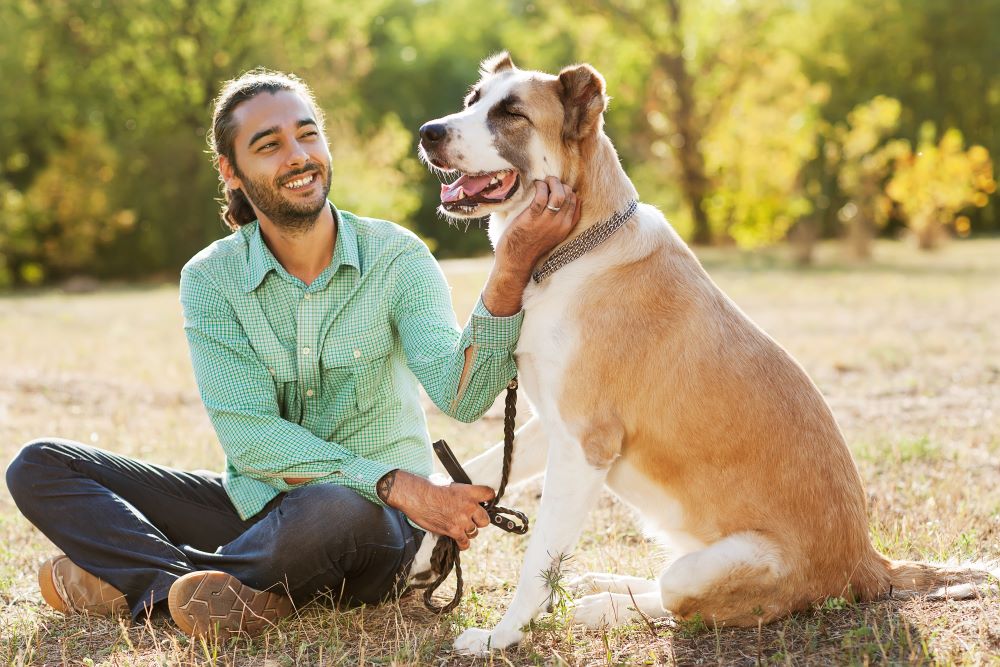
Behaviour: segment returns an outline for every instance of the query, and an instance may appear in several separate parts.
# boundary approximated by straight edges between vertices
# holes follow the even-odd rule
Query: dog
[[[512,603],[494,629],[467,629],[455,640],[455,650],[476,655],[510,646],[523,638],[522,627],[548,608],[552,594],[541,575],[575,547],[584,519],[605,487],[637,512],[676,557],[656,580],[601,574],[586,574],[575,582],[598,592],[575,601],[573,621],[591,627],[630,622],[641,617],[702,618],[719,626],[758,626],[834,596],[864,601],[907,591],[915,595],[945,590],[949,597],[968,596],[998,574],[977,566],[948,566],[887,559],[870,544],[864,485],[829,406],[801,366],[720,290],[657,208],[640,203],[625,224],[601,243],[524,290],[524,318],[515,358],[534,416],[516,434],[510,481],[516,484],[544,472],[542,498]],[[587,64],[565,67],[558,76],[516,68],[507,52],[483,61],[480,78],[460,110],[421,127],[420,156],[437,170],[462,174],[457,182],[443,186],[441,212],[457,220],[489,216],[489,236],[494,245],[533,194],[532,181],[554,175],[577,191],[584,206],[581,221],[565,244],[628,209],[639,198],[602,126],[607,103],[605,80]],[[498,444],[466,465],[473,482],[498,487],[503,446]],[[410,578],[427,578],[435,536],[427,536],[416,558]]]

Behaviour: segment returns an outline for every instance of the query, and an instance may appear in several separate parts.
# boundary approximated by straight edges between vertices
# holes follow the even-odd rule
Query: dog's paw
[[[524,634],[519,631],[511,631],[505,632],[496,628],[492,631],[476,628],[471,628],[464,631],[454,642],[454,650],[462,654],[483,656],[493,649],[503,649],[517,643]]]
[[[582,625],[590,629],[606,627],[614,627],[626,624],[638,618],[638,614],[628,605],[623,604],[612,595],[608,593],[599,593],[580,598],[573,603],[572,623]]]
[[[567,583],[567,588],[571,590],[591,592],[618,592],[617,587],[617,577],[611,574],[594,572],[589,572],[582,575],[570,578]]]

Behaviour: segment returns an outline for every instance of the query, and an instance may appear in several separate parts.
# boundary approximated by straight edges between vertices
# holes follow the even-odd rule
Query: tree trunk
[[[691,212],[694,227],[693,244],[706,245],[712,241],[712,233],[703,204],[709,185],[705,170],[704,158],[701,152],[702,131],[697,115],[693,90],[693,82],[682,55],[683,41],[679,0],[667,0],[673,49],[658,54],[658,61],[675,88],[675,97],[668,110],[668,116],[675,131],[680,137],[680,141],[670,141],[675,156],[681,168],[681,188]]]
[[[792,248],[793,261],[799,266],[811,266],[814,262],[814,251],[819,235],[819,223],[814,217],[800,219],[790,231],[788,235]]]
[[[916,233],[918,248],[924,251],[931,251],[938,248],[941,240],[943,228],[932,216],[922,224],[916,227]]]
[[[852,256],[856,259],[866,261],[871,259],[872,255],[873,226],[866,212],[862,209],[848,225],[848,241]]]

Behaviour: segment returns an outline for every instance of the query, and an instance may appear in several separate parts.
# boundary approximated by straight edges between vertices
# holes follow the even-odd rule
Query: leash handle
[[[527,516],[519,511],[503,507],[487,502],[479,503],[487,512],[493,525],[510,533],[523,534],[527,532],[529,524]],[[443,466],[455,482],[466,484],[472,484],[471,479],[461,465],[448,445],[445,440],[438,440],[431,445]],[[504,515],[511,515],[520,520],[520,524],[512,519]]]
[[[432,446],[435,453],[438,457],[445,469],[455,482],[472,485],[471,479],[465,471],[446,442],[443,440],[437,440]]]

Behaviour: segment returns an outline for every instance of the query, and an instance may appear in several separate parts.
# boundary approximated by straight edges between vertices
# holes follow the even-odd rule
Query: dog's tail
[[[965,599],[999,590],[997,585],[1000,580],[1000,569],[973,563],[957,565],[936,564],[924,562],[886,560],[888,574],[894,597],[913,597],[920,596],[935,599]]]

